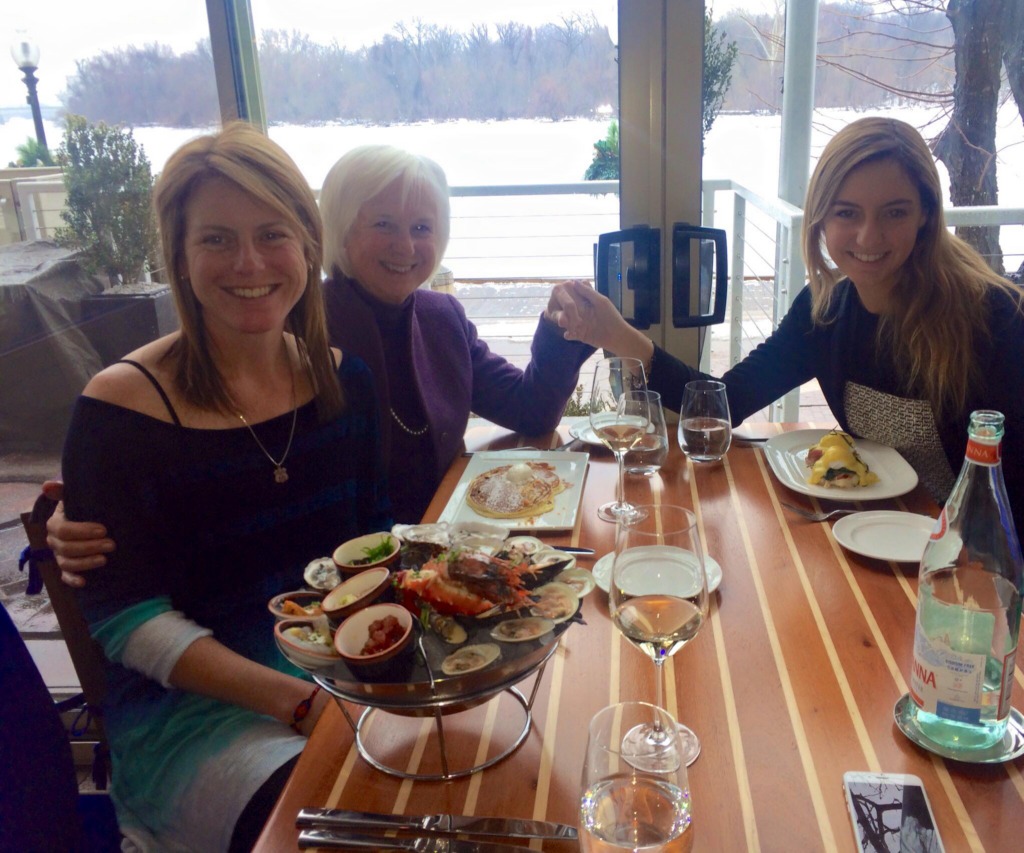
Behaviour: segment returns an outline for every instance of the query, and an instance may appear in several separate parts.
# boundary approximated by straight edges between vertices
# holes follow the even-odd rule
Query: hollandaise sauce
[[[878,477],[861,458],[854,448],[853,439],[848,434],[836,431],[827,434],[815,445],[808,452],[806,463],[811,469],[808,479],[808,484],[844,488],[869,485],[878,481]]]

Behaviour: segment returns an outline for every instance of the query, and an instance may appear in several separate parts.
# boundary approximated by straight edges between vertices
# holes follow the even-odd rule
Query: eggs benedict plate
[[[796,430],[775,435],[764,444],[765,456],[773,472],[782,484],[799,493],[834,501],[864,501],[897,497],[910,491],[918,484],[917,474],[907,461],[893,448],[865,439],[852,439],[834,430]],[[846,439],[853,441],[852,447]]]

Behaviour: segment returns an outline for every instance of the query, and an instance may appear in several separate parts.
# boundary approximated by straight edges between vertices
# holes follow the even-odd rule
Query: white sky
[[[9,48],[22,30],[41,47],[38,77],[41,103],[55,107],[67,77],[75,72],[75,62],[118,47],[163,43],[177,52],[188,51],[208,33],[205,0],[38,0],[31,2],[6,1],[0,27],[0,106],[17,106],[25,103],[26,91],[20,72],[9,57]],[[315,0],[251,0],[256,29],[293,29],[305,32],[318,41],[356,47],[378,40],[398,22],[418,19],[430,24],[447,25],[464,32],[471,23],[498,23],[513,19],[532,26],[558,21],[565,14],[593,11],[599,22],[607,25],[614,39],[616,0],[518,0],[509,3],[493,0]],[[784,0],[713,0],[715,18],[736,7],[773,12]]]

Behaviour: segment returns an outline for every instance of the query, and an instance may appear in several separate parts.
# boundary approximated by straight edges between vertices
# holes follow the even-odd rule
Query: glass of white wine
[[[581,785],[579,836],[581,849],[590,853],[610,853],[614,851],[689,851],[693,844],[691,801],[685,764],[679,760],[679,749],[674,718],[661,708],[643,702],[625,702],[602,709],[591,719]],[[666,736],[650,757],[656,759],[652,768],[638,766],[633,757],[623,752],[623,733],[644,725],[656,725]]]
[[[662,664],[696,636],[707,618],[709,605],[703,546],[694,514],[686,508],[669,505],[638,506],[639,516],[619,523],[609,593],[609,604],[612,621],[631,642],[653,660],[656,668],[656,706],[663,707]],[[626,733],[623,749],[641,755],[665,736],[653,725],[645,725]],[[688,728],[679,724],[678,733],[682,760],[686,766],[695,761],[701,749],[699,738]]]
[[[598,515],[602,520],[613,522],[636,515],[636,509],[625,500],[625,454],[645,437],[650,421],[650,407],[642,361],[630,358],[607,358],[599,362],[595,370],[589,406],[591,427],[599,440],[611,449],[617,460],[618,472],[616,499],[599,507]]]

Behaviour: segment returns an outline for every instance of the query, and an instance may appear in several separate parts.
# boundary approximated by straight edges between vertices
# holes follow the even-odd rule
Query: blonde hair
[[[925,221],[891,294],[891,310],[879,318],[878,340],[890,342],[896,365],[901,365],[906,392],[921,391],[937,413],[957,411],[965,405],[970,386],[979,379],[979,366],[963,355],[973,353],[976,340],[989,336],[987,292],[995,286],[1017,296],[1015,288],[989,268],[977,251],[947,230],[944,219],[940,178],[930,149],[918,131],[906,123],[894,119],[871,117],[857,120],[838,132],[824,149],[808,185],[803,236],[803,250],[812,297],[812,319],[819,326],[828,322],[836,286],[842,277],[839,271],[826,262],[823,251],[825,221],[842,185],[854,170],[867,164],[888,161],[896,162],[919,192]]]
[[[345,246],[347,240],[360,211],[364,204],[396,183],[400,188],[403,201],[418,194],[424,195],[435,207],[437,219],[435,232],[438,244],[436,265],[424,280],[432,278],[440,267],[450,236],[450,211],[448,183],[443,170],[435,161],[391,146],[377,144],[357,147],[341,157],[330,170],[324,181],[320,196],[320,205],[325,227],[323,262],[325,269],[332,273],[335,267],[348,277],[354,277]]]
[[[173,152],[155,185],[154,200],[166,267],[181,324],[181,336],[165,356],[175,360],[175,381],[186,400],[199,408],[234,411],[223,379],[210,355],[201,306],[190,285],[185,258],[186,207],[198,187],[215,178],[229,181],[258,202],[271,207],[289,222],[301,239],[308,270],[305,290],[286,318],[286,329],[295,336],[302,366],[313,388],[320,417],[326,419],[340,410],[343,402],[328,342],[321,287],[321,267],[322,223],[313,193],[295,163],[282,148],[247,123],[237,122],[227,125],[221,132],[196,138]]]

